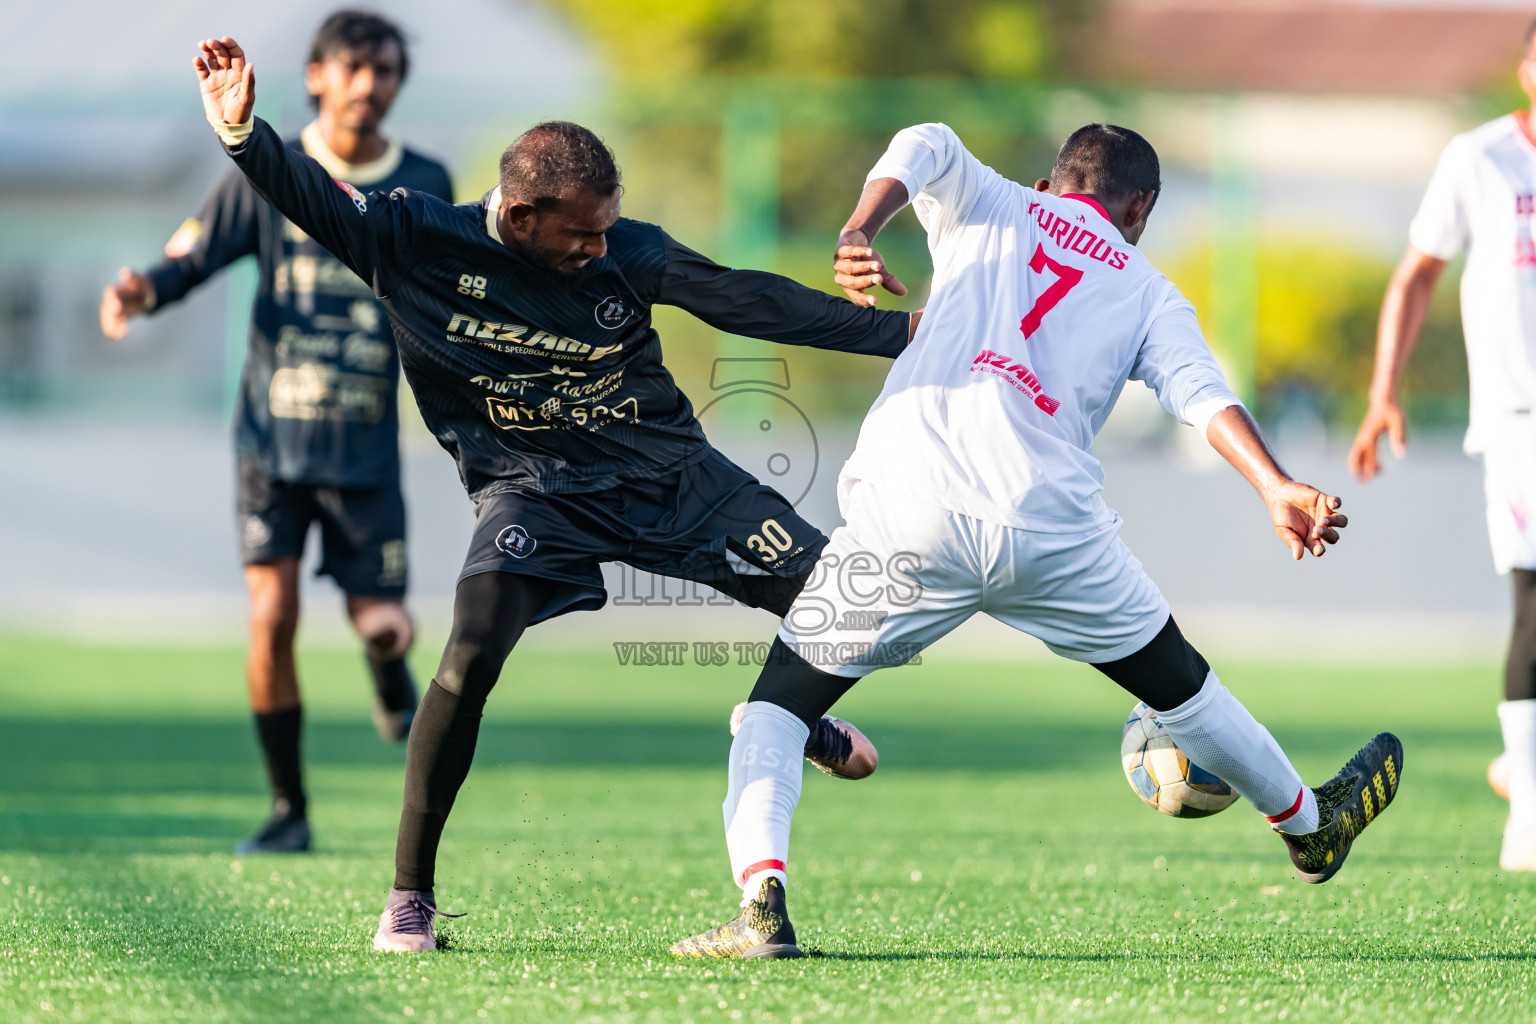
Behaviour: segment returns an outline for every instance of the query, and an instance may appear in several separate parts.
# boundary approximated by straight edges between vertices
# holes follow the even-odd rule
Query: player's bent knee
[[[396,601],[369,601],[353,608],[352,617],[354,628],[375,655],[384,661],[403,657],[410,648],[414,638],[414,623],[403,603]]]
[[[859,679],[834,675],[815,668],[787,646],[782,639],[776,638],[748,700],[768,702],[785,709],[812,727]]]
[[[1182,634],[1171,614],[1162,630],[1142,649],[1126,657],[1093,666],[1155,711],[1169,711],[1187,702],[1200,692],[1210,672],[1209,664]]]

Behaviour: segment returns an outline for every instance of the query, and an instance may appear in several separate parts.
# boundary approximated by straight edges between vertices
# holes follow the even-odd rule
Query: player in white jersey
[[[1102,472],[1091,446],[1128,378],[1145,381],[1167,410],[1195,428],[1260,491],[1276,532],[1296,558],[1322,554],[1346,524],[1338,499],[1290,479],[1269,453],[1252,419],[1229,389],[1201,334],[1191,305],[1135,248],[1161,187],[1157,155],[1140,135],[1111,125],[1087,125],[1064,143],[1050,178],[1028,188],[1008,180],[973,157],[947,126],[930,123],[901,131],[874,168],[839,244],[836,279],[857,303],[872,304],[874,284],[905,293],[868,243],[910,197],[928,237],[934,268],[931,295],[913,342],[893,366],[838,483],[845,525],[834,534],[811,581],[792,608],[748,702],[732,747],[724,819],[733,876],[744,892],[739,918],[671,947],[680,956],[769,957],[800,955],[784,904],[790,819],[800,791],[799,751],[809,726],[860,678],[881,665],[899,664],[980,611],[1041,639],[1058,654],[1093,665],[1152,708],[1180,748],[1247,798],[1281,834],[1302,879],[1321,883],[1339,869],[1357,833],[1395,796],[1402,765],[1401,744],[1387,732],[1376,736],[1328,784],[1309,790],[1269,734],[1228,691],[1178,630],[1163,596],[1118,536],[1120,519],[1101,498]],[[847,624],[873,628],[849,636]]]
[[[1443,152],[1409,232],[1409,247],[1396,269],[1383,302],[1368,410],[1349,454],[1350,468],[1363,483],[1380,472],[1376,444],[1384,432],[1399,458],[1406,452],[1406,419],[1398,399],[1405,369],[1439,277],[1450,260],[1467,253],[1459,292],[1470,379],[1470,418],[1463,448],[1484,462],[1488,528],[1496,571],[1513,574],[1515,620],[1505,671],[1505,698],[1498,708],[1506,752],[1489,767],[1489,780],[1511,803],[1499,861],[1506,870],[1536,871],[1536,521],[1536,284],[1536,136],[1531,119],[1536,110],[1536,22],[1526,33],[1526,54],[1517,76],[1532,105],[1454,138]]]

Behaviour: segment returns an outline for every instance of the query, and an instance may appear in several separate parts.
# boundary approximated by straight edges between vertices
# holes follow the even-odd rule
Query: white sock
[[[1180,749],[1200,767],[1220,777],[1261,812],[1277,830],[1299,835],[1317,830],[1319,817],[1314,793],[1306,787],[1273,737],[1218,680],[1214,672],[1209,673],[1198,695],[1176,708],[1156,715]]]
[[[785,885],[791,819],[801,793],[804,749],[810,730],[797,716],[771,702],[748,702],[730,751],[728,792],[722,810],[734,882],[743,887],[742,906],[755,899],[765,878],[776,877]]]
[[[1505,757],[1509,772],[1510,822],[1536,827],[1536,698],[1516,701],[1504,701],[1497,706],[1505,747]]]

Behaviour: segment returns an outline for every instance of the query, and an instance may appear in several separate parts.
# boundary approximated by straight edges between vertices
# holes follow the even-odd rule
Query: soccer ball
[[[1195,818],[1208,816],[1225,809],[1238,799],[1238,795],[1222,780],[1194,763],[1180,750],[1157,717],[1157,713],[1144,703],[1137,703],[1125,724],[1122,736],[1122,764],[1129,783],[1143,801],[1160,812],[1179,818]]]

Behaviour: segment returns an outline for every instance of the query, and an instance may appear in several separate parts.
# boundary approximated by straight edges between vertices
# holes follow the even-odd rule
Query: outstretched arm
[[[1340,529],[1347,526],[1348,519],[1337,511],[1342,503],[1338,497],[1325,494],[1310,486],[1294,481],[1279,465],[1265,443],[1255,421],[1241,405],[1232,405],[1223,409],[1212,418],[1207,430],[1207,438],[1212,447],[1246,478],[1264,500],[1277,535],[1290,549],[1294,559],[1300,559],[1308,551],[1319,558],[1326,552],[1325,545],[1337,543]]]
[[[1348,455],[1349,467],[1357,479],[1367,482],[1379,472],[1378,441],[1383,432],[1388,434],[1393,452],[1400,458],[1406,451],[1406,419],[1400,404],[1400,392],[1404,373],[1438,281],[1447,263],[1410,245],[1395,271],[1384,298],[1379,321],[1375,365],[1369,395],[1369,406]]]
[[[726,268],[664,235],[665,263],[655,301],[682,308],[710,325],[726,332],[781,343],[897,358],[908,343],[915,325],[907,313],[863,308],[780,275],[758,271]]]
[[[401,270],[407,224],[403,223],[404,200],[376,193],[371,198],[332,177],[311,157],[286,147],[267,123],[254,116],[254,72],[239,44],[229,37],[201,41],[195,64],[205,111],[230,156],[261,197],[343,262],[382,296],[387,295],[393,274]]]

